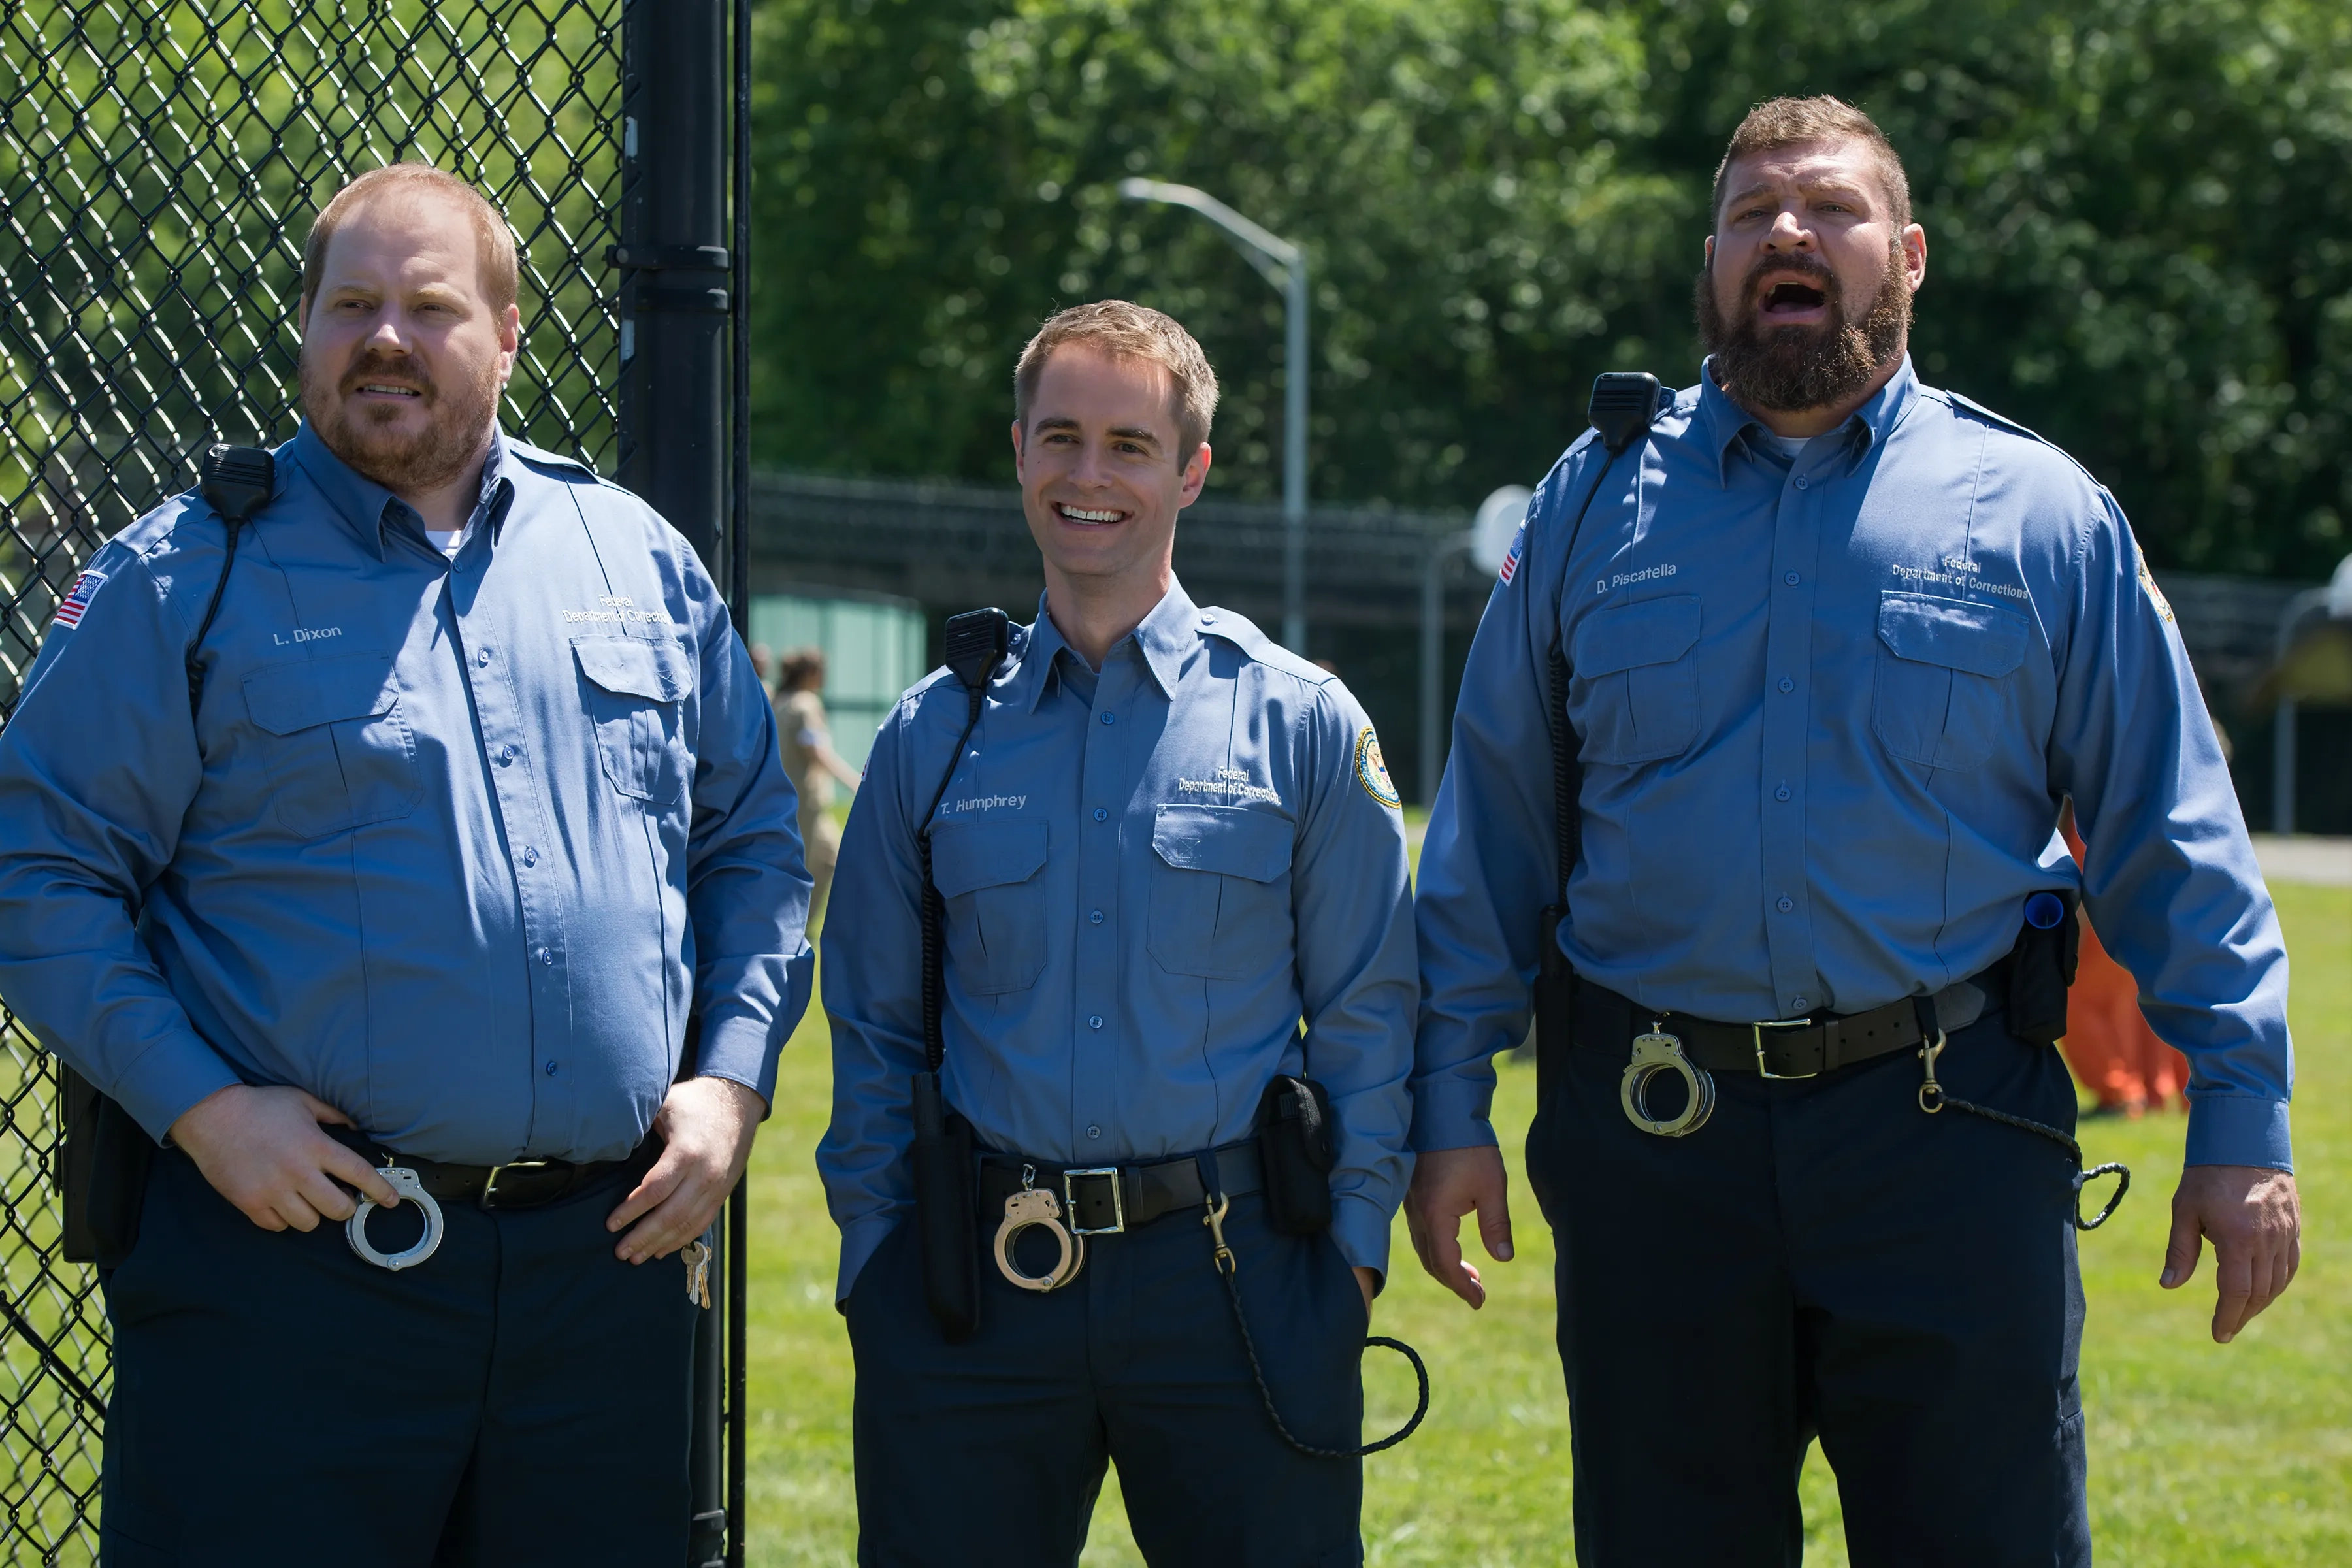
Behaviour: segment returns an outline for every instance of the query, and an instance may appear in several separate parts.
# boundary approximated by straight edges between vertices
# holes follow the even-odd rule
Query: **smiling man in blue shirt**
[[[103,1551],[109,1563],[646,1563],[679,1561],[687,1532],[690,1270],[640,1267],[702,1237],[742,1167],[811,979],[799,847],[766,700],[713,585],[686,542],[645,505],[573,462],[501,436],[496,408],[520,342],[512,236],[479,195],[437,170],[404,164],[361,177],[321,211],[307,247],[301,299],[303,427],[275,454],[275,485],[232,548],[220,514],[194,494],[172,500],[100,549],[48,637],[0,743],[0,991],[21,1019],[158,1142],[128,1255],[102,1258],[117,1359],[106,1435]],[[336,1222],[400,1197],[390,1165],[410,1173],[444,1220],[437,1249],[395,1273],[363,1256]],[[415,1193],[362,1233],[380,1258],[420,1237]]]
[[[1013,441],[1028,523],[1042,553],[1046,590],[1034,625],[1016,630],[977,708],[946,670],[908,692],[879,731],[845,838],[824,945],[824,996],[834,1031],[835,1111],[817,1160],[843,1238],[839,1286],[854,1346],[861,1564],[1075,1564],[1108,1461],[1116,1463],[1135,1538],[1152,1563],[1356,1564],[1361,1462],[1295,1452],[1270,1421],[1217,1271],[1204,1207],[1212,1180],[1232,1199],[1223,1226],[1274,1401],[1295,1435],[1327,1450],[1357,1444],[1361,1342],[1409,1162],[1403,1152],[1415,984],[1402,824],[1370,724],[1340,683],[1228,611],[1195,606],[1171,572],[1176,520],[1207,479],[1215,379],[1190,334],[1161,313],[1116,300],[1068,310],[1047,322],[1020,361]],[[924,832],[944,923],[943,1095],[979,1145],[975,1212],[952,1235],[960,1259],[982,1254],[977,1330],[955,1343],[928,1309],[911,1157],[910,1086],[925,1070],[921,846]],[[1327,1090],[1335,1156],[1310,1177],[1328,1221],[1282,1230],[1255,1134],[1277,1074],[1315,1080]],[[991,1249],[1016,1206],[1035,1205],[1087,1234],[1072,1274],[1053,1247]]]
[[[1476,1307],[1485,1289],[1456,1237],[1474,1209],[1491,1256],[1510,1257],[1503,1172],[1489,1119],[1493,1052],[1524,1037],[1537,974],[1565,958],[1574,987],[1543,1048],[1528,1175],[1559,1242],[1559,1342],[1572,1408],[1577,1558],[1585,1564],[1795,1564],[1802,1549],[1795,1477],[1816,1435],[1835,1470],[1856,1564],[2087,1563],[2071,1130],[2075,1100],[2064,1066],[2027,1015],[2062,966],[2041,937],[2078,889],[2103,942],[2137,974],[2151,1023],[2192,1062],[2192,1115],[2163,1283],[2181,1285],[2210,1237],[2220,1281],[2213,1337],[2226,1342],[2292,1279],[2299,1233],[2289,1154],[2285,952],[2173,620],[2112,497],[2060,452],[2005,419],[1917,381],[1906,345],[1927,253],[1896,154],[1864,114],[1830,99],[1759,105],[1725,154],[1697,299],[1706,368],[1620,456],[1594,437],[1576,442],[1540,488],[1475,638],[1421,868],[1417,914],[1423,976],[1409,1220],[1428,1271]],[[1562,857],[1553,792],[1553,725],[1573,752],[1576,817]],[[2070,795],[2090,850],[2080,876],[2055,829]]]

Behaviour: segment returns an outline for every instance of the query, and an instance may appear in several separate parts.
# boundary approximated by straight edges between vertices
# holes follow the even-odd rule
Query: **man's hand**
[[[743,1173],[766,1103],[756,1092],[734,1081],[714,1077],[696,1077],[673,1085],[654,1121],[654,1130],[666,1142],[662,1154],[607,1221],[607,1231],[628,1230],[615,1248],[620,1259],[634,1264],[668,1256],[703,1235]]]
[[[362,1155],[321,1133],[320,1124],[353,1125],[349,1116],[297,1088],[236,1085],[217,1091],[183,1113],[169,1129],[170,1140],[189,1154],[211,1185],[262,1229],[312,1231],[323,1218],[336,1223],[348,1219],[359,1206],[337,1183],[347,1184],[385,1208],[397,1205],[399,1196]]]
[[[2269,1168],[2223,1165],[2187,1166],[2172,1201],[2172,1223],[2160,1284],[2166,1289],[2179,1289],[2193,1276],[2205,1236],[2214,1240],[2218,1303],[2210,1324],[2215,1342],[2229,1344],[2246,1323],[2284,1292],[2300,1265],[2300,1225],[2297,1189],[2293,1174]]]
[[[1418,1157],[1404,1205],[1412,1244],[1425,1271],[1475,1309],[1482,1308],[1487,1296],[1477,1268],[1464,1258],[1459,1240],[1459,1220],[1474,1210],[1477,1213],[1482,1241],[1489,1256],[1501,1262],[1513,1257],[1507,1196],[1507,1175],[1499,1150],[1492,1145],[1422,1152]]]

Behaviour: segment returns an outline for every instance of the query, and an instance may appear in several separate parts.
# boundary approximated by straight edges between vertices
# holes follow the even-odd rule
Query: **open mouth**
[[[1761,312],[1765,317],[1806,315],[1820,310],[1827,304],[1827,295],[1823,289],[1811,284],[1793,279],[1785,279],[1773,284],[1764,292],[1760,305]]]
[[[423,395],[419,389],[388,383],[369,382],[361,384],[354,389],[358,394],[410,398],[418,398]]]
[[[1055,513],[1064,521],[1079,526],[1097,527],[1114,524],[1122,521],[1129,514],[1118,510],[1077,508],[1065,503],[1053,503]]]

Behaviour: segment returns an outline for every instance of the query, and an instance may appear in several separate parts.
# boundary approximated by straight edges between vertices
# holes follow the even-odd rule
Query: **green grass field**
[[[2306,1226],[2303,1268],[2293,1290],[2226,1349],[2210,1343],[2210,1252],[2189,1288],[2168,1294],[2156,1286],[2184,1129],[2179,1116],[2085,1123],[2090,1158],[2130,1163],[2136,1189],[2114,1222],[2082,1241],[2089,1313],[2084,1358],[2095,1537],[2103,1562],[2136,1568],[2352,1563],[2352,1249],[2336,1224],[2352,1196],[2352,889],[2275,889],[2294,962],[2293,1020],[2300,1054],[2294,1128]],[[1375,1329],[1408,1339],[1427,1357],[1435,1388],[1430,1420],[1412,1441],[1368,1461],[1365,1538],[1372,1564],[1552,1564],[1569,1560],[1567,1408],[1553,1350],[1549,1241],[1516,1165],[1533,1104],[1532,1068],[1506,1063],[1495,1117],[1512,1163],[1519,1258],[1486,1270],[1494,1299],[1473,1316],[1418,1272],[1398,1222],[1395,1274],[1376,1311]],[[761,1138],[753,1169],[751,1560],[761,1564],[849,1564],[855,1554],[847,1342],[832,1303],[835,1237],[813,1170],[813,1149],[829,1111],[828,1057],[822,1023],[814,1011],[783,1058],[776,1114]],[[1811,1563],[1845,1563],[1835,1483],[1816,1453],[1803,1481]],[[1385,1352],[1368,1359],[1369,1430],[1388,1431],[1411,1406],[1411,1374]],[[1097,1514],[1087,1568],[1139,1563],[1112,1485]],[[920,1477],[904,1477],[908,1506],[921,1506]]]

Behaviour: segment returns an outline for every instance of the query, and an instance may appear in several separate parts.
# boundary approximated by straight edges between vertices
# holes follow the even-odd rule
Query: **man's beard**
[[[1704,350],[1714,356],[1716,379],[1744,405],[1761,410],[1793,412],[1836,405],[1854,396],[1904,351],[1912,315],[1906,259],[1899,244],[1891,240],[1887,265],[1874,300],[1859,323],[1847,317],[1838,277],[1822,260],[1803,254],[1761,259],[1743,282],[1738,322],[1726,322],[1708,268],[1701,268],[1695,289],[1698,331]],[[1825,322],[1814,327],[1770,327],[1762,321],[1755,287],[1765,272],[1800,271],[1823,291],[1828,314]]]
[[[306,347],[299,364],[305,416],[329,449],[356,472],[399,495],[415,495],[446,485],[479,457],[495,416],[501,387],[496,362],[487,363],[477,381],[444,387],[413,356],[383,356],[371,350],[333,382]],[[428,417],[424,428],[413,434],[399,433],[370,405],[355,405],[349,400],[361,384],[380,378],[416,387]]]

